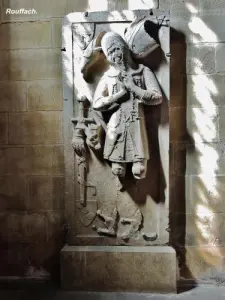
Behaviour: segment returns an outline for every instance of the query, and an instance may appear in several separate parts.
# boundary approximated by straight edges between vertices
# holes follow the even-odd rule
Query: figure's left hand
[[[125,79],[123,81],[125,86],[128,90],[132,90],[132,89],[134,86],[135,85],[133,80],[132,76],[129,75],[123,78]]]

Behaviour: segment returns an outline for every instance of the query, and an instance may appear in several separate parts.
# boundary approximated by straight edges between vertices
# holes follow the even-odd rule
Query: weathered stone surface
[[[203,204],[195,207],[195,214],[186,214],[186,245],[197,246],[212,245],[210,246],[217,245],[224,245],[225,240],[224,239],[225,213],[214,213],[210,205],[208,206]]]
[[[222,75],[214,74],[207,75],[203,74],[201,75],[193,75],[187,76],[187,106],[196,107],[201,107],[204,109],[209,111],[214,110],[217,105],[223,106],[225,101],[225,76],[221,74]]]
[[[170,109],[170,118],[171,122],[170,123],[170,140],[173,141],[178,141],[185,138],[186,134],[186,108],[182,107],[174,107]]]
[[[202,15],[193,17],[191,22],[189,23],[190,27],[193,32],[193,42],[210,42],[208,43],[214,42],[216,43],[221,42],[225,42],[225,33],[223,23],[224,25],[224,20],[225,8],[222,8],[224,9],[220,11],[221,15],[217,14],[217,15],[213,13],[213,11],[210,12],[206,15]]]
[[[175,33],[180,34],[187,43],[193,41],[193,33],[191,29],[190,31],[189,25],[191,17],[189,13],[187,13],[187,16],[184,12],[186,11],[177,12],[172,11],[172,16],[170,21],[170,25],[173,30],[175,30]],[[173,32],[171,35],[171,41],[173,38]]]
[[[38,110],[62,110],[63,106],[62,85],[61,81],[55,80],[39,80],[41,81],[37,81],[29,82],[28,89],[28,110],[33,110],[31,111]]]
[[[1,80],[8,80],[9,78],[9,62],[10,60],[9,51],[4,50],[0,50],[0,76]]]
[[[72,1],[74,0],[67,0],[67,12],[80,11],[100,11],[107,10],[109,11],[116,10],[120,11],[129,9],[129,10],[154,8],[158,8],[158,4],[159,0],[142,0],[144,1],[139,0],[134,2],[135,1],[129,0],[102,0],[97,2],[94,0],[86,1],[82,1],[82,2],[78,0]]]
[[[61,74],[61,62],[60,64],[61,51],[58,49],[27,49],[25,50],[21,50],[1,51],[1,56],[3,53],[3,57],[1,57],[0,66],[2,60],[4,74],[3,79],[20,80],[52,79],[60,78]]]
[[[224,73],[225,71],[225,63],[223,59],[225,54],[225,44],[223,43],[219,44],[217,44],[216,47],[216,72],[219,73]]]
[[[185,198],[185,192],[189,190],[186,188],[188,181],[188,176],[176,175],[171,175],[170,178],[170,210],[172,214],[179,212],[181,212],[180,213],[185,211],[185,201],[188,201],[188,198]]]
[[[208,110],[209,109],[197,108],[187,108],[187,128],[188,132],[192,137],[195,142],[214,142],[218,141],[218,117],[219,115],[217,107],[215,107]]]
[[[35,21],[37,22],[26,22],[6,23],[0,25],[0,30],[1,42],[0,49],[13,49],[36,48],[51,48],[51,27],[50,22],[41,22]]]
[[[5,111],[25,111],[27,107],[27,83],[22,81],[0,81],[0,88],[1,92],[0,99],[0,111],[4,112]]]
[[[196,143],[194,149],[190,149],[190,151],[187,151],[187,171],[186,169],[187,174],[192,175],[201,175],[199,174],[206,175],[214,175],[219,174],[224,175],[225,173],[225,163],[224,159],[225,153],[225,143],[223,142],[220,142],[216,143]]]
[[[57,212],[53,211],[54,212],[49,211],[46,215],[47,221],[47,241],[53,243],[54,246],[55,241],[58,241],[63,240],[65,237],[66,222],[65,222],[63,213],[60,211]],[[59,241],[58,249],[58,255],[61,249],[61,244]]]
[[[171,62],[170,64],[171,74],[176,74],[176,76],[181,76],[185,74],[186,72],[186,59],[185,55],[186,51],[186,44],[185,46],[184,42],[177,42],[171,44]]]
[[[37,211],[38,210],[58,210],[63,208],[64,204],[63,202],[64,198],[64,181],[63,177],[47,176],[33,176],[28,178],[28,184],[27,182],[28,192],[28,209]]]
[[[208,13],[212,14],[212,13],[220,15],[225,13],[224,1],[222,0],[200,0],[199,3],[200,8],[200,12],[204,14],[204,13]]]
[[[65,15],[66,13],[66,0],[50,2],[47,2],[44,0],[37,1],[33,0],[3,0],[3,16],[2,16],[4,21],[13,21],[22,20],[26,21],[31,20],[37,20],[49,18],[54,17],[61,17]],[[28,9],[35,9],[37,13],[38,14],[6,14],[6,10],[7,8],[11,8],[12,9],[17,10],[21,8]]]
[[[188,1],[188,3],[185,1],[164,0],[163,0],[159,0],[159,8],[162,9],[166,9],[171,10],[171,13],[184,12],[191,13],[190,9],[189,7],[193,8],[193,9],[198,11],[198,9],[199,5],[198,0],[192,0]]]
[[[173,76],[171,73],[170,87],[171,85],[170,94],[170,106],[171,108],[178,107],[186,107],[186,78],[185,74],[183,77],[182,75],[178,76]],[[173,120],[172,123],[177,121]]]
[[[44,144],[61,144],[63,139],[62,136],[62,119],[61,112],[28,112],[24,113],[9,113],[9,144]]]
[[[224,107],[220,107],[219,110],[219,140],[221,141],[225,141],[225,109]]]
[[[7,144],[8,142],[8,114],[6,113],[0,113],[0,144]]]
[[[26,181],[25,177],[21,176],[10,175],[8,176],[0,177],[0,207],[1,211],[8,210],[24,210],[27,208],[26,189]]]
[[[188,148],[189,146],[190,148],[193,146],[188,144],[188,141],[184,140],[182,141],[175,141],[170,143],[170,175],[176,175],[176,176],[180,175],[184,176],[185,175],[186,165],[186,151]]]
[[[62,19],[60,18],[55,18],[57,19],[52,19],[51,22],[52,38],[52,47],[54,48],[58,48],[62,46]],[[75,10],[71,10],[69,12],[73,11]],[[82,3],[84,2],[79,2]]]
[[[203,43],[205,44],[189,44],[187,48],[187,74],[201,74],[205,73],[210,74],[215,72],[215,45],[213,44],[209,44]]]
[[[142,292],[168,292],[176,293],[176,255],[174,250],[170,247],[125,247],[84,246],[80,247],[76,246],[65,246],[61,252],[61,280],[63,289],[70,289],[98,291],[124,291],[129,292],[133,291]]]
[[[44,214],[30,213],[32,214],[22,213],[12,213],[10,214],[6,214],[3,221],[0,231],[1,233],[1,237],[2,241],[9,242],[30,243],[34,243],[37,241],[45,241],[47,234],[47,228],[46,217]]]
[[[194,213],[198,209],[205,209],[205,212],[225,213],[225,207],[224,203],[225,195],[225,176],[221,175],[221,176],[206,175],[200,176],[190,176],[190,180],[186,187],[187,190],[189,190],[189,196],[187,200],[187,213]]]
[[[211,276],[215,277],[219,273],[224,271],[224,259],[225,251],[224,247],[216,246],[209,246],[211,245],[204,246],[198,245],[200,246],[189,246],[185,247],[186,253],[186,263],[188,267],[181,271],[183,277],[192,279],[192,278],[205,280],[209,280]]]
[[[34,175],[51,175],[49,174],[58,175],[62,175],[64,171],[63,156],[63,146],[28,146],[26,147],[11,147],[0,149],[1,154],[0,157],[0,174],[5,175],[21,174]]]

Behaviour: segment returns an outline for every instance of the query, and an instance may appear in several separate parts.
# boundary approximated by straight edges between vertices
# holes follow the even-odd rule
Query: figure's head
[[[109,63],[114,64],[119,64],[123,63],[124,57],[125,56],[128,49],[126,43],[119,34],[112,32],[108,32],[103,36],[101,44],[102,48],[103,51]]]

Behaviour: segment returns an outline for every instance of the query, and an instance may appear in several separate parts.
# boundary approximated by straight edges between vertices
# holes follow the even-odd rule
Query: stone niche
[[[64,132],[66,173],[65,202],[68,230],[67,245],[61,250],[61,271],[62,287],[69,289],[101,291],[137,291],[176,292],[176,253],[169,245],[169,135],[169,61],[170,53],[169,16],[168,12],[156,10],[71,13],[64,18],[62,31],[63,35],[62,53],[64,102]]]

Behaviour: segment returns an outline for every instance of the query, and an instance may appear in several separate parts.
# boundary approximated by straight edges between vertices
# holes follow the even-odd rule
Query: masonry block
[[[52,47],[55,48],[60,48],[62,45],[62,20],[61,18],[51,19],[52,36]],[[74,11],[75,10],[71,10],[67,12],[69,13]],[[84,2],[79,2],[82,3]]]
[[[183,140],[185,141],[174,141],[170,143],[170,176],[172,175],[179,176],[177,175],[183,176],[185,175],[186,165],[186,157],[187,141]]]
[[[198,0],[192,0],[188,1],[188,4],[186,1],[176,0],[159,0],[159,8],[162,9],[170,10],[172,16],[180,14],[191,14],[191,13],[194,9],[197,13],[199,9],[199,5]]]
[[[225,109],[224,107],[220,107],[219,110],[219,140],[221,141],[225,141]]]
[[[64,219],[64,215],[63,215],[62,211],[50,211],[46,214],[47,220],[47,241],[55,243],[55,241],[64,240],[64,236],[66,227],[66,223]],[[60,248],[61,246],[61,242],[58,246]]]
[[[186,173],[189,175],[225,175],[225,142],[219,142],[217,143],[195,143],[194,148],[187,151],[187,155],[186,166],[187,166]]]
[[[0,30],[1,42],[0,49],[13,49],[36,48],[51,48],[51,26],[50,22],[17,22],[15,23],[5,23],[0,25]]]
[[[10,59],[9,51],[5,50],[1,51],[0,49],[0,76],[1,80],[8,80],[9,78],[9,69],[10,69],[9,65]]]
[[[58,1],[51,1],[47,2],[44,0],[34,1],[36,0],[3,0],[3,20],[6,21],[23,21],[34,20],[47,19],[53,17],[61,17],[65,15],[66,13],[66,0]],[[21,8],[28,9],[35,9],[37,13],[35,14],[6,14],[6,9],[9,8],[16,10]]]
[[[11,175],[5,175],[7,176],[0,177],[0,205],[1,211],[21,210],[25,210],[27,208],[26,189],[26,181],[25,177],[21,176]]]
[[[171,46],[171,62],[170,64],[171,74],[176,74],[178,77],[179,75],[181,76],[185,74],[186,74],[186,46],[183,40],[180,42],[172,43]]]
[[[25,111],[27,107],[27,83],[23,81],[0,81],[0,88],[1,92],[0,99],[0,111],[2,112],[21,111]]]
[[[184,138],[186,134],[186,108],[182,107],[172,107],[174,108],[170,108],[170,140],[173,141],[178,141]]]
[[[170,107],[174,108],[175,107],[185,107],[186,105],[186,78],[185,74],[183,77],[182,75],[178,76],[171,74],[170,83],[170,88],[171,86],[170,93]]]
[[[195,208],[195,214],[186,214],[186,245],[192,246],[196,246],[201,245],[201,246],[212,245],[210,246],[217,245],[224,245],[225,240],[224,239],[225,218],[225,213],[214,213],[212,209],[210,203],[208,206],[203,204],[199,205]]]
[[[215,45],[213,44],[189,44],[187,48],[187,74],[204,74],[204,73],[208,74],[215,73]]]
[[[65,246],[61,252],[61,280],[63,288],[69,290],[102,291],[126,291],[145,292],[149,291],[153,292],[176,293],[176,278],[177,274],[176,267],[176,255],[174,250],[170,247],[163,246],[149,247],[115,246]]]
[[[225,9],[224,2],[223,0],[200,0],[199,2],[200,12],[204,14],[204,13],[208,13],[212,14],[212,13],[220,15],[225,13]]]
[[[6,113],[0,113],[0,144],[7,144],[8,142],[8,114]]]
[[[222,44],[217,44],[216,47],[216,72],[219,73],[225,73],[225,64],[224,60],[225,50],[225,43],[220,43]]]
[[[201,42],[205,42],[212,43],[210,42],[218,43],[225,42],[225,38],[224,23],[225,7],[223,3],[223,9],[221,9],[219,14],[215,14],[214,10],[210,10],[208,14],[204,15],[204,14],[199,16],[193,17],[192,21],[190,23],[191,30],[195,33],[195,40]]]
[[[201,107],[206,110],[211,111],[215,109],[217,105],[223,106],[225,102],[225,75],[211,74],[209,75],[204,74],[200,75],[187,75],[187,106],[196,107]]]
[[[4,62],[7,74],[4,76],[12,80],[29,80],[46,79],[50,79],[61,78],[61,53],[60,49],[27,49],[25,50],[12,50],[8,52],[8,56],[5,58],[9,60],[5,64]]]
[[[192,214],[196,212],[196,208],[206,209],[206,212],[209,211],[216,213],[225,213],[224,197],[225,195],[225,176],[221,175],[216,175],[207,174],[200,176],[190,176],[190,181],[188,186],[187,184],[187,189],[189,189],[189,197],[187,200],[187,213],[192,213]]]
[[[39,81],[35,81],[29,82],[28,89],[28,110],[35,111],[41,110],[39,111],[62,110],[63,108],[63,104],[62,85],[61,81],[55,80],[41,80]]]
[[[27,185],[28,189],[28,209],[36,211],[39,210],[58,210],[63,208],[64,202],[63,204],[64,196],[64,181],[63,177],[57,176],[29,176]]]
[[[62,135],[62,119],[61,112],[28,112],[24,113],[9,113],[9,144],[44,144],[61,144],[63,140]]]
[[[35,243],[38,241],[45,241],[47,236],[47,226],[46,217],[44,214],[30,213],[31,214],[23,213],[13,213],[9,214],[5,214],[4,221],[2,224],[0,231],[2,241],[10,242],[31,243],[29,244]]]
[[[219,115],[217,107],[211,108],[210,110],[201,108],[194,108],[191,107],[187,108],[187,129],[189,134],[191,135],[195,142],[214,142],[218,141],[219,136],[218,125],[218,117]]]
[[[64,171],[63,148],[62,146],[36,146],[18,147],[14,147],[0,148],[0,175],[10,175],[21,174],[32,175],[63,175]]]

